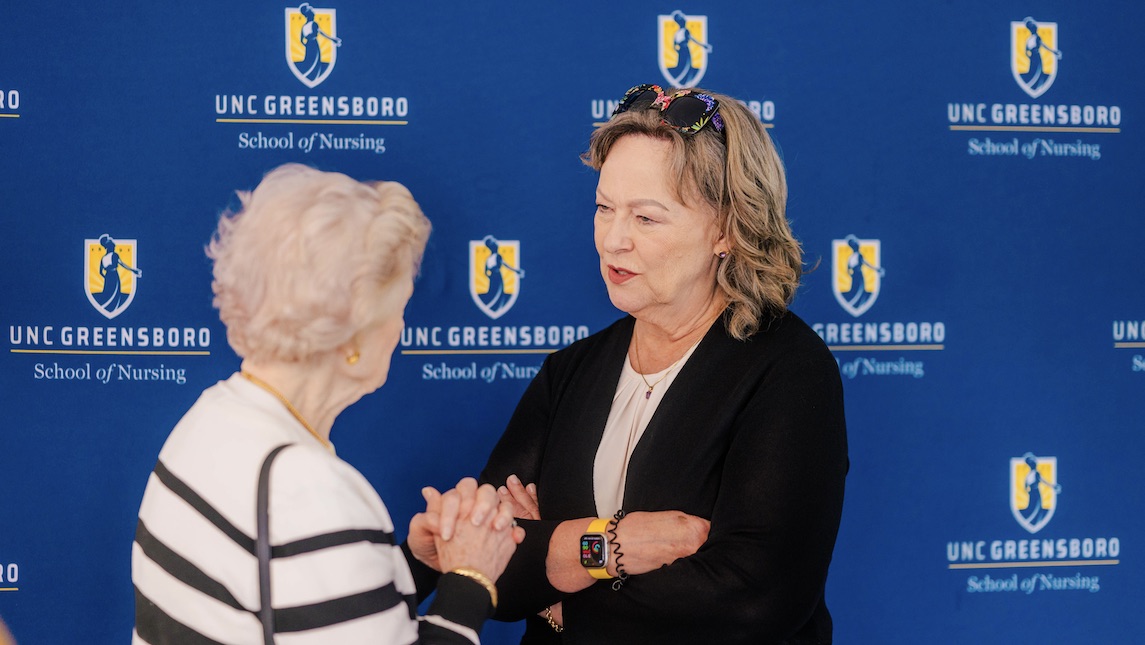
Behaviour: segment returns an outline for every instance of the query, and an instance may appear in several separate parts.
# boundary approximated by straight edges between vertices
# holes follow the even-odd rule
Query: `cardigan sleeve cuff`
[[[486,619],[492,615],[492,607],[490,594],[482,584],[465,576],[451,573],[441,576],[438,582],[436,595],[428,610],[426,615],[437,615],[449,621],[469,628],[479,633]]]
[[[518,547],[504,572],[497,581],[499,600],[495,618],[501,621],[516,621],[532,615],[561,600],[566,595],[554,588],[548,580],[546,563],[551,535],[561,522],[556,520],[518,520],[518,524],[525,530],[525,539]]]

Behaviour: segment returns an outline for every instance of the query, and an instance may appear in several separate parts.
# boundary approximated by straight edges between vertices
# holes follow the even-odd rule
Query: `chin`
[[[615,308],[627,314],[633,314],[639,307],[635,306],[630,300],[616,294],[615,295],[611,289],[609,291],[609,297],[610,301]]]

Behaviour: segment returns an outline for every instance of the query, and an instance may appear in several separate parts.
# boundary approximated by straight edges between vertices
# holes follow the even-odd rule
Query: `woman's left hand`
[[[511,475],[507,478],[506,485],[499,487],[497,491],[502,504],[509,505],[515,518],[520,519],[541,520],[536,486],[533,482],[525,486],[516,475]]]
[[[694,555],[706,541],[710,530],[711,521],[679,511],[660,511],[656,512],[634,512],[626,514],[615,526],[615,542],[612,548],[623,548],[624,566],[627,573],[637,575],[669,565],[677,559]],[[611,559],[608,565],[610,573],[615,574],[616,561]]]

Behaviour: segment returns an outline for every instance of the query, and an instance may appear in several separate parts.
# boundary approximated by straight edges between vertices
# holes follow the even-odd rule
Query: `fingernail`
[[[518,477],[514,474],[509,476],[507,481],[511,483],[521,484],[520,483],[520,481]]]
[[[510,494],[506,486],[500,486],[498,489],[498,494],[502,496],[506,496]]]
[[[536,491],[536,485],[533,483],[531,483],[526,486],[526,489],[531,493],[535,493]]]

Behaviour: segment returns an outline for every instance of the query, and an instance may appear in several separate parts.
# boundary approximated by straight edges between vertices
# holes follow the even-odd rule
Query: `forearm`
[[[597,597],[592,602],[605,601],[611,611],[637,622],[647,622],[685,633],[706,623],[719,622],[728,633],[754,633],[770,637],[791,634],[805,623],[820,602],[830,559],[830,545],[823,543],[802,545],[807,551],[800,553],[795,547],[782,548],[748,539],[717,539],[697,553],[645,574],[631,576],[618,592],[609,591],[603,600],[595,589],[582,593]]]

